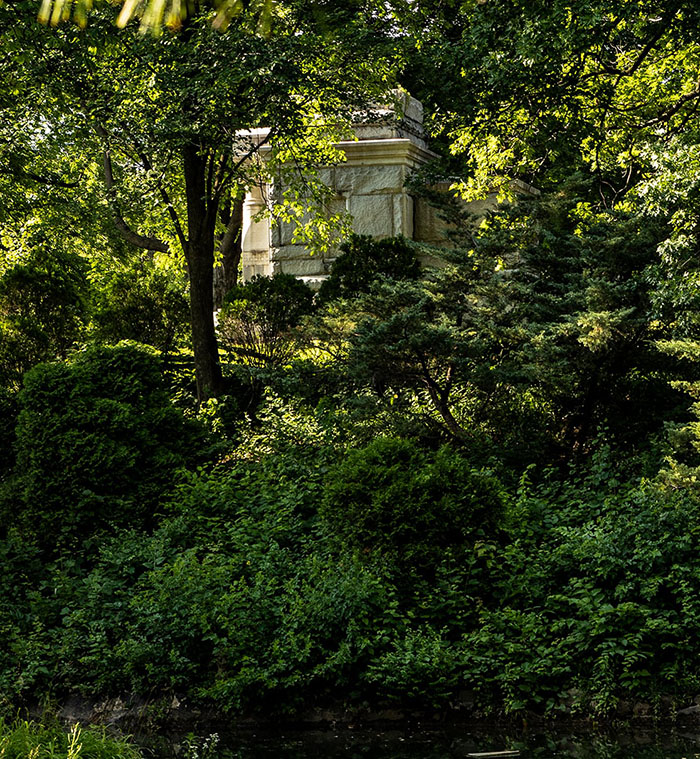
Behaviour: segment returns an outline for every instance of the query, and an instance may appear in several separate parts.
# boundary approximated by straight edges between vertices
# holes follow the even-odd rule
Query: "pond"
[[[517,759],[700,759],[700,730],[668,732],[638,731],[629,730],[594,734],[589,729],[580,733],[514,733],[451,728],[447,730],[397,730],[376,731],[343,729],[338,730],[240,731],[232,733],[221,731],[183,737],[144,741],[150,755],[161,759],[313,759]]]

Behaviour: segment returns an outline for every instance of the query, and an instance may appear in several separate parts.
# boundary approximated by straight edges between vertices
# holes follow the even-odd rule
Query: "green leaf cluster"
[[[199,455],[191,446],[204,442],[200,433],[169,401],[156,355],[142,347],[125,343],[112,347],[94,347],[73,355],[68,361],[37,365],[25,375],[15,433],[16,467],[4,494],[2,507],[5,530],[12,524],[20,524],[51,553],[72,548],[82,551],[81,542],[89,543],[118,525],[148,525],[159,499],[171,486],[173,474]]]

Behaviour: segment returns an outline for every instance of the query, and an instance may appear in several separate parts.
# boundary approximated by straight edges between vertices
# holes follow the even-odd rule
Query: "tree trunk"
[[[206,160],[200,153],[197,145],[187,145],[184,150],[184,170],[187,207],[188,240],[185,252],[188,267],[192,342],[194,357],[198,401],[206,400],[221,393],[223,382],[214,323],[213,282],[214,254],[214,231],[216,211],[206,193]]]
[[[223,382],[214,323],[213,284],[213,244],[208,246],[200,241],[190,241],[188,259],[190,280],[189,285],[192,345],[193,347],[198,400],[202,401],[220,394]]]
[[[219,248],[220,262],[214,272],[214,293],[215,307],[220,309],[223,304],[226,293],[237,284],[241,257],[241,238],[243,210],[243,198],[234,198],[221,213],[221,219],[227,227],[219,242]]]

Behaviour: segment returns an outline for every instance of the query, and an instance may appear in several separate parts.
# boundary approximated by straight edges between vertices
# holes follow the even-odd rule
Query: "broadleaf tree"
[[[252,16],[243,12],[224,28],[214,29],[215,10],[196,5],[176,33],[141,35],[136,20],[119,31],[114,25],[116,11],[109,3],[95,9],[85,30],[69,24],[47,29],[35,22],[36,3],[28,1],[0,8],[5,53],[0,72],[13,85],[3,106],[6,115],[4,139],[8,154],[30,154],[38,133],[61,133],[62,151],[80,165],[101,167],[102,197],[115,229],[131,247],[183,255],[189,278],[191,333],[199,398],[220,394],[223,386],[213,319],[213,272],[216,259],[238,244],[240,216],[230,210],[246,187],[259,179],[261,162],[254,160],[262,144],[270,145],[271,155],[294,156],[295,169],[310,168],[328,153],[312,143],[342,128],[353,111],[386,90],[390,67],[380,5],[284,2],[276,5],[268,32],[262,35]],[[8,127],[19,119],[28,126],[22,132]],[[25,177],[34,171],[30,160],[22,167]],[[290,171],[279,159],[277,169]]]

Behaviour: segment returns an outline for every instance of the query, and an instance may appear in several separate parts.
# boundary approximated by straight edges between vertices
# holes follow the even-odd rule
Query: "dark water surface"
[[[700,759],[700,731],[661,732],[624,730],[599,733],[589,730],[576,733],[511,733],[492,730],[487,732],[463,730],[452,728],[448,731],[426,730],[394,730],[378,731],[342,729],[314,731],[291,730],[287,731],[251,730],[236,733],[214,732],[157,740],[145,740],[146,755],[159,759],[316,759],[466,759],[473,753],[519,751],[517,759]]]

